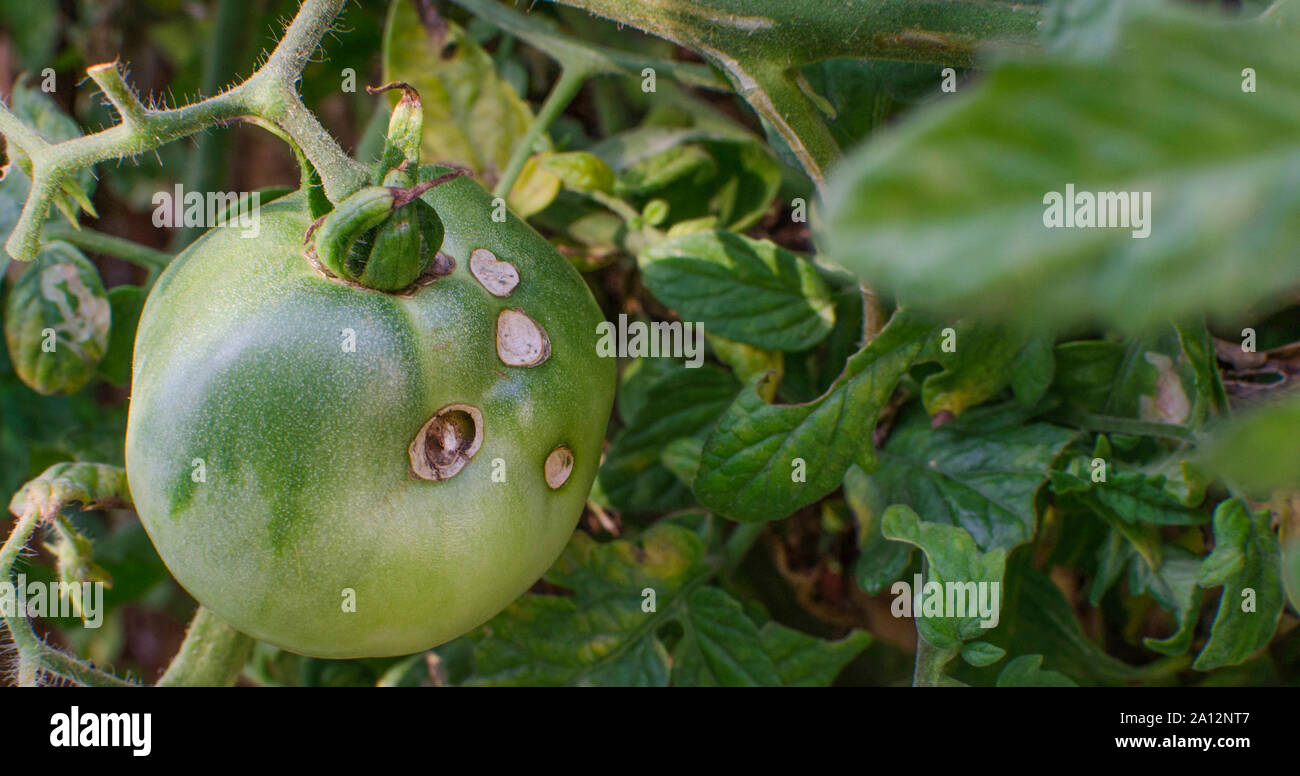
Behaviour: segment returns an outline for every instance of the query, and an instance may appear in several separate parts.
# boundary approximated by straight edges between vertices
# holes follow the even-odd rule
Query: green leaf
[[[1093,412],[1100,412],[1111,399],[1116,378],[1125,359],[1126,347],[1121,343],[1096,340],[1079,340],[1058,345],[1054,348],[1055,377],[1051,390],[1074,406]]]
[[[528,106],[496,71],[491,57],[455,22],[442,16],[434,29],[424,26],[411,0],[394,0],[390,6],[385,30],[383,52],[385,81],[399,80],[413,85],[420,95],[424,110],[422,154],[423,161],[470,168],[475,174],[493,179],[504,170],[515,145],[520,141],[533,119]]]
[[[868,633],[856,630],[838,641],[825,641],[784,626],[770,620],[758,631],[764,650],[775,663],[782,684],[786,686],[829,686],[844,667],[871,644],[872,638]]]
[[[994,664],[1003,658],[1007,654],[1005,650],[987,642],[978,641],[966,644],[962,648],[960,654],[963,660],[974,667],[984,667]]]
[[[1039,335],[1018,333],[1008,327],[972,322],[961,322],[954,329],[954,349],[950,351],[941,350],[935,355],[945,371],[927,376],[922,385],[922,398],[927,411],[932,417],[946,411],[958,416],[967,408],[980,404],[994,397],[1010,384],[1016,389],[1017,398],[1027,405],[1032,405],[1041,399],[1051,381],[1053,366],[1050,338]]]
[[[1047,424],[1006,425],[995,410],[972,410],[959,419],[932,431],[923,413],[912,412],[898,424],[879,454],[879,465],[872,477],[885,503],[908,505],[927,521],[965,528],[982,550],[1009,549],[1034,537],[1036,522],[1035,495],[1047,476],[1051,463],[1075,436],[1074,432]]]
[[[504,685],[765,685],[826,683],[870,641],[864,633],[827,644],[770,622],[761,631],[745,613],[741,604],[719,588],[702,584],[714,571],[705,561],[705,547],[697,533],[670,522],[653,524],[636,542],[619,540],[600,545],[579,531],[546,577],[547,581],[573,591],[573,595],[525,595],[472,635],[475,671],[468,683]],[[673,645],[668,639],[675,629],[680,636]]]
[[[1104,518],[1118,520],[1128,524],[1145,523],[1156,525],[1194,525],[1208,522],[1209,516],[1205,513],[1187,506],[1166,487],[1165,475],[1151,475],[1140,472],[1108,473],[1107,482],[1096,482],[1061,471],[1052,471],[1051,478],[1053,490],[1058,494],[1071,496]]]
[[[1042,654],[1047,668],[1062,673],[1081,684],[1119,684],[1137,680],[1165,678],[1175,673],[1185,664],[1174,658],[1141,667],[1130,666],[1106,653],[1085,634],[1070,603],[1051,579],[1030,565],[1031,554],[1023,548],[1008,562],[1005,580],[1001,623],[988,640],[1007,649]]]
[[[712,424],[735,399],[740,386],[727,371],[712,365],[705,365],[697,369],[679,368],[655,382],[648,388],[646,401],[629,421],[628,426],[614,437],[598,475],[602,489],[616,508],[633,511],[665,511],[691,505],[693,501],[689,488],[663,464],[662,456],[668,445],[676,440],[695,436]]]
[[[828,195],[828,252],[875,287],[898,294],[904,302],[952,315],[983,314],[1013,318],[1040,326],[1103,320],[1134,329],[1193,312],[1237,313],[1248,302],[1276,298],[1300,279],[1293,248],[1300,240],[1300,191],[1293,184],[1300,171],[1300,65],[1292,32],[1257,22],[1225,21],[1192,11],[1150,10],[1144,3],[1127,15],[1114,50],[1095,58],[1048,54],[997,63],[967,95],[943,102],[838,167]],[[1046,194],[1065,191],[1068,183],[1080,192],[1151,192],[1150,236],[1135,239],[1131,228],[1044,228]],[[1263,83],[1256,94],[1243,92],[1241,70],[1254,67]]]
[[[28,387],[43,394],[74,393],[91,379],[108,346],[111,323],[111,309],[96,267],[73,246],[58,240],[43,245],[34,261],[24,268],[10,290],[4,306],[4,334],[14,369]]]
[[[1263,492],[1300,485],[1300,397],[1287,397],[1271,404],[1242,414],[1230,423],[1218,428],[1202,448],[1206,467],[1240,485]]]
[[[744,131],[724,131],[711,127],[676,128],[644,126],[604,140],[590,150],[605,161],[617,174],[614,193],[630,200],[638,210],[656,198],[668,204],[667,223],[675,224],[714,215],[720,226],[737,231],[751,227],[767,212],[781,184],[781,170],[771,151],[756,138]]]
[[[1215,547],[1201,565],[1197,584],[1203,587],[1223,586],[1218,610],[1207,642],[1193,664],[1198,671],[1240,664],[1271,640],[1284,606],[1279,543],[1270,526],[1270,514],[1266,509],[1252,514],[1241,499],[1229,499],[1215,509],[1214,520]]]
[[[1008,662],[999,674],[996,685],[1000,687],[1074,687],[1078,685],[1069,678],[1059,672],[1041,669],[1044,656],[1037,654],[1019,656]]]
[[[124,468],[104,464],[73,462],[65,462],[51,465],[37,477],[23,485],[12,497],[9,503],[9,511],[16,516],[33,509],[43,516],[47,516],[74,503],[81,503],[84,509],[129,505],[131,501]]]
[[[876,126],[880,125],[901,107],[917,102],[928,93],[938,89],[942,76],[940,67],[935,65],[881,60],[847,59],[833,59],[810,64],[802,68],[802,73],[813,93],[823,98],[830,112],[823,109],[824,119],[837,144],[843,148],[851,148],[863,141]]]
[[[845,500],[856,518],[859,555],[855,565],[855,575],[861,588],[869,594],[879,595],[904,573],[910,563],[913,549],[911,545],[885,538],[881,529],[881,520],[888,505],[872,478],[855,464],[847,470],[843,482]]]
[[[611,193],[614,185],[614,172],[598,157],[588,152],[574,151],[572,152],[554,152],[543,155],[541,160],[543,165],[560,179],[565,187],[575,191]]]
[[[828,286],[810,262],[766,240],[755,240],[726,231],[694,232],[661,242],[641,252],[638,260],[644,282],[659,299],[675,309],[684,320],[702,322],[707,330],[731,339],[772,350],[795,351],[809,347],[824,339],[834,326],[834,307]]]
[[[771,405],[762,400],[756,381],[745,386],[706,439],[695,490],[702,503],[720,514],[741,522],[756,522],[780,518],[838,488],[851,462],[870,465],[874,454],[871,437],[879,411],[888,400],[896,384],[922,350],[933,326],[900,310],[875,339],[847,362],[844,373],[825,395],[809,403],[797,405]]]
[[[1135,595],[1149,592],[1161,607],[1173,613],[1176,628],[1174,633],[1163,639],[1148,637],[1143,639],[1144,646],[1161,654],[1172,656],[1184,654],[1190,646],[1198,620],[1202,595],[1196,581],[1202,558],[1178,545],[1168,544],[1161,549],[1162,562],[1158,570],[1154,569],[1144,560],[1130,564],[1130,590]]]
[[[928,563],[923,590],[911,592],[921,611],[912,610],[920,635],[930,643],[944,650],[962,648],[962,643],[985,638],[997,624],[1001,609],[1002,578],[1005,572],[1007,552],[1002,547],[982,553],[967,531],[959,527],[924,521],[907,506],[896,505],[888,508],[882,519],[882,531],[885,537],[915,545],[925,553]],[[926,602],[937,598],[944,602],[953,601],[963,610],[961,615],[945,612],[936,616],[927,611]],[[976,660],[988,660],[987,665],[999,658],[1003,652],[992,644],[975,647],[970,656]],[[948,591],[949,584],[964,598],[957,598]],[[984,603],[992,603],[991,611],[981,610]],[[932,583],[938,583],[938,588],[931,590]]]

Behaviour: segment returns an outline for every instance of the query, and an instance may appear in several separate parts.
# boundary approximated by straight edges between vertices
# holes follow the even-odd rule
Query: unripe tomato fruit
[[[441,644],[488,620],[533,584],[561,552],[577,523],[595,475],[615,386],[615,364],[596,355],[597,325],[603,318],[583,280],[546,240],[512,215],[496,224],[490,194],[465,177],[423,193],[446,227],[441,252],[455,260],[454,270],[407,295],[375,291],[325,276],[304,257],[304,234],[312,220],[300,191],[260,208],[260,235],[250,240],[234,227],[214,229],[181,254],[160,278],[143,311],[136,339],[126,452],[130,488],[142,522],[171,573],[199,602],[240,631],[294,652],[328,658],[403,655]],[[501,320],[519,322],[521,313],[545,334],[550,353],[533,366],[508,365],[500,347],[518,363],[518,342],[499,343]],[[512,265],[519,280],[504,296],[498,273],[471,273],[471,253],[483,251]],[[421,181],[442,171],[422,166]],[[482,270],[490,255],[480,252],[475,263]]]

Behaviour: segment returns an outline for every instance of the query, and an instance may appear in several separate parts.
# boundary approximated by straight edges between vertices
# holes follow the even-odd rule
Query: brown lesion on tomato
[[[553,449],[546,459],[544,466],[544,474],[546,482],[552,490],[556,490],[565,484],[571,475],[575,459],[571,449],[564,445],[560,445]]]
[[[442,481],[454,476],[464,468],[481,448],[484,434],[483,416],[478,408],[465,404],[452,404],[441,409],[420,428],[409,448],[410,467],[409,472],[410,477],[433,481]]]
[[[494,253],[487,249],[480,248],[472,251],[469,262],[471,273],[488,292],[497,297],[508,297],[521,280],[517,268],[508,261],[498,259]]]
[[[514,309],[505,309],[498,314],[496,336],[496,346],[499,358],[506,366],[531,367],[536,366],[547,360],[551,353],[549,339],[543,328],[522,310]]]

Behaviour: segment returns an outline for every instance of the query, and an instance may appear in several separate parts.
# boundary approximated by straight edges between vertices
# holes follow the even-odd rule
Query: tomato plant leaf
[[[966,95],[946,101],[887,136],[882,136],[836,170],[827,199],[827,251],[874,286],[896,293],[905,302],[948,314],[989,314],[1045,325],[1101,320],[1136,329],[1190,313],[1238,311],[1244,303],[1276,297],[1300,278],[1293,248],[1300,239],[1300,193],[1292,183],[1300,172],[1300,66],[1292,32],[1255,21],[1226,21],[1198,12],[1143,5],[1126,14],[1115,48],[1107,56],[1078,58],[1061,53],[1002,60]],[[1128,219],[1132,228],[1045,228],[1047,195],[1069,191],[1150,193],[1145,228]],[[1254,92],[1243,89],[1243,62],[1268,79],[1271,87]],[[1180,129],[1194,122],[1197,133]]]
[[[1267,406],[1242,413],[1231,422],[1218,428],[1201,449],[1206,467],[1242,486],[1265,492],[1277,488],[1290,488],[1300,484],[1300,398],[1288,397]]]
[[[1269,510],[1252,513],[1241,499],[1230,499],[1217,506],[1214,516],[1215,547],[1201,564],[1197,583],[1204,588],[1223,586],[1219,607],[1207,642],[1197,657],[1194,668],[1204,670],[1239,664],[1268,643],[1275,631],[1284,606],[1279,543],[1270,526]]]
[[[911,561],[913,548],[910,544],[885,538],[881,528],[881,520],[888,505],[872,478],[854,464],[847,470],[843,482],[845,500],[856,518],[859,556],[855,566],[855,576],[863,590],[872,595],[880,594],[905,571]]]
[[[960,527],[924,521],[909,507],[897,505],[888,508],[882,518],[882,533],[887,538],[912,544],[924,552],[928,562],[923,589],[911,591],[916,603],[912,609],[920,635],[932,644],[942,649],[962,648],[962,642],[982,640],[997,625],[1000,608],[1002,580],[1005,571],[1006,551],[1003,547],[981,552],[967,531]],[[956,601],[958,615],[947,611],[937,616],[927,611],[926,600],[939,595],[945,603]],[[970,657],[976,660],[987,660],[986,665],[1001,657],[1002,651],[993,645],[985,644],[974,649]],[[948,586],[956,592],[956,596],[947,592]],[[934,593],[931,589],[932,583],[938,583]]]
[[[970,533],[980,550],[1010,549],[1034,536],[1036,522],[1035,495],[1046,479],[1052,462],[1075,436],[1074,432],[1050,424],[1005,425],[997,413],[973,410],[961,418],[934,430],[923,413],[912,412],[900,422],[879,454],[879,466],[871,476],[885,503],[907,505],[928,521],[960,527]]]
[[[1174,633],[1162,639],[1147,637],[1143,639],[1144,646],[1161,654],[1171,656],[1184,654],[1190,646],[1199,617],[1202,592],[1197,583],[1197,575],[1202,561],[1201,557],[1177,545],[1167,544],[1161,550],[1162,562],[1157,570],[1144,560],[1130,563],[1130,590],[1134,595],[1149,592],[1160,606],[1173,614],[1176,628]]]
[[[901,310],[869,345],[850,358],[842,375],[822,397],[802,405],[772,405],[762,399],[755,381],[744,388],[707,437],[694,489],[702,504],[721,514],[744,523],[781,518],[837,488],[851,462],[868,463],[875,460],[871,437],[877,415],[894,390],[895,384],[922,351],[933,327]]]
[[[1187,505],[1166,487],[1165,475],[1151,475],[1140,472],[1108,473],[1106,482],[1097,482],[1085,479],[1065,471],[1053,471],[1050,476],[1053,490],[1058,494],[1070,496],[1103,517],[1116,519],[1126,523],[1147,523],[1155,525],[1195,525],[1209,521],[1209,515]]]
[[[785,626],[770,620],[759,631],[763,649],[774,662],[782,684],[786,686],[828,686],[842,669],[871,644],[872,638],[866,631],[855,630],[838,641],[825,641]]]
[[[842,666],[870,642],[864,633],[836,642],[823,642],[770,622],[760,629],[745,613],[740,603],[719,588],[703,584],[714,571],[705,558],[705,544],[695,532],[669,521],[650,526],[636,541],[618,540],[601,545],[582,532],[576,533],[564,553],[546,575],[547,582],[572,590],[572,595],[525,595],[472,635],[475,670],[468,684],[612,685],[736,685],[828,684]]]
[[[932,417],[946,411],[958,416],[966,409],[991,399],[1008,386],[1012,387],[1018,400],[1027,405],[1033,405],[1043,396],[1051,382],[1054,365],[1049,337],[1029,333],[1021,334],[1007,327],[962,321],[955,328],[955,350],[939,350],[936,356],[944,371],[927,376],[922,385],[922,398],[926,409]]]
[[[661,242],[641,252],[638,260],[644,282],[659,299],[674,308],[684,320],[702,322],[706,329],[730,339],[773,350],[792,351],[808,348],[828,336],[834,324],[834,307],[829,288],[811,263],[767,240],[754,240],[725,230],[687,234]]]
[[[1070,678],[1056,671],[1042,669],[1043,656],[1038,654],[1022,655],[1011,660],[1004,666],[998,677],[996,684],[1000,687],[1071,687],[1078,686]]]

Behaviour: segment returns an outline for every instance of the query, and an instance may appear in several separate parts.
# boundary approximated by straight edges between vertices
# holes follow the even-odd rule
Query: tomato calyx
[[[422,133],[422,107],[417,90],[402,82],[392,82],[378,87],[365,87],[372,95],[400,87],[404,91],[391,116],[384,151],[371,176],[374,184],[356,191],[310,225],[304,237],[307,259],[322,275],[353,285],[387,293],[410,294],[454,268],[454,262],[439,251],[444,236],[442,221],[434,209],[419,197],[430,189],[467,173],[458,169],[424,182],[416,182]]]

